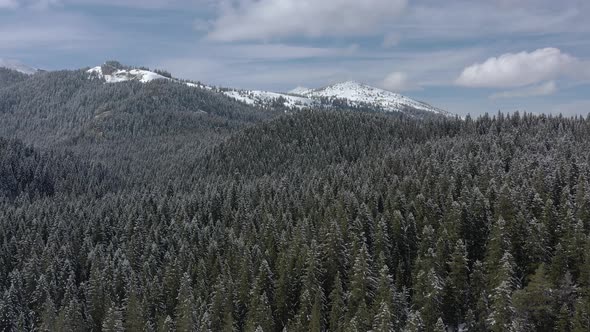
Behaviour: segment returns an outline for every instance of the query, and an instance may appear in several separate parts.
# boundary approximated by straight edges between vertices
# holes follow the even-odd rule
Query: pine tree
[[[261,327],[265,331],[273,331],[273,323],[272,312],[270,308],[269,302],[265,292],[258,296],[253,297],[252,302],[250,305],[246,322],[245,331],[255,331],[256,327]]]
[[[307,251],[307,256],[305,264],[305,273],[303,277],[302,288],[303,291],[299,300],[299,310],[295,319],[296,329],[306,329],[314,331],[320,331],[323,327],[323,320],[322,313],[325,300],[321,283],[323,272],[319,255],[319,248],[314,240]]]
[[[572,324],[572,332],[587,332],[590,328],[590,317],[588,309],[588,303],[582,299],[577,299],[575,306],[575,311],[574,318]]]
[[[565,274],[568,270],[568,261],[567,254],[563,246],[559,243],[556,247],[551,263],[549,274],[550,280],[552,281],[553,285],[558,286],[560,281],[562,280]]]
[[[411,311],[409,315],[407,324],[405,328],[404,327],[404,332],[422,332],[426,331],[421,315],[419,311]]]
[[[449,271],[445,284],[445,297],[444,304],[447,321],[452,326],[457,326],[462,322],[461,320],[465,317],[469,296],[469,271],[467,254],[465,246],[461,240],[458,240],[456,244],[450,260],[448,263]]]
[[[384,263],[383,263],[379,272],[377,283],[377,287],[375,292],[375,296],[373,300],[375,313],[379,312],[382,306],[382,302],[386,304],[388,308],[392,308],[394,295],[393,292],[394,289],[392,276],[389,273],[389,267]],[[384,258],[379,258],[380,261],[384,261]],[[383,257],[383,255],[379,256]]]
[[[433,331],[438,332],[446,332],[447,330],[445,325],[442,319],[442,318],[439,317],[437,321]]]
[[[56,310],[55,305],[53,301],[50,296],[48,296],[43,306],[43,311],[41,315],[40,328],[42,331],[46,331],[50,332],[52,331],[56,331]]]
[[[529,322],[534,326],[537,331],[548,331],[552,330],[554,318],[555,319],[552,305],[554,300],[552,296],[554,291],[549,280],[547,279],[545,266],[542,262],[536,270],[528,284],[524,289],[516,291],[513,297],[516,310],[523,317],[528,317]]]
[[[129,297],[126,299],[125,303],[126,303],[124,316],[125,320],[124,324],[125,328],[125,331],[135,332],[136,331],[143,331],[146,323],[143,312],[141,303],[136,291],[135,291],[134,286],[130,291]]]
[[[364,243],[357,252],[354,263],[350,280],[348,308],[348,320],[355,319],[359,327],[364,330],[370,328],[372,321],[372,317],[369,313],[368,305],[368,301],[373,298],[375,282],[371,268],[371,262],[366,245]]]
[[[493,332],[509,331],[513,319],[514,311],[515,311],[512,302],[512,293],[514,288],[513,273],[513,257],[508,253],[506,253],[500,261],[501,265],[500,269],[495,275],[494,280],[499,283],[491,292],[490,314],[487,321],[490,328]]]
[[[509,251],[511,247],[510,241],[506,233],[506,222],[501,217],[492,227],[489,241],[486,252],[486,257],[484,265],[486,270],[490,273],[488,280],[488,285],[492,288],[499,284],[501,281],[493,278],[496,272],[501,270],[502,265],[501,261],[505,254],[505,253]]]
[[[193,292],[191,279],[188,273],[184,273],[180,282],[177,299],[177,305],[175,310],[176,328],[181,331],[191,331],[195,329],[196,323],[195,317],[193,315],[195,308],[195,301]]]
[[[343,331],[345,314],[344,292],[341,281],[339,272],[338,271],[334,280],[334,287],[331,292],[329,296],[330,305],[329,322],[329,327],[330,331],[338,332]]]
[[[389,305],[385,301],[381,301],[378,309],[376,312],[373,322],[373,331],[380,331],[387,332],[394,331],[394,327],[392,319],[392,314]]]
[[[59,312],[56,324],[56,330],[73,331],[80,331],[84,330],[83,322],[84,322],[81,305],[76,297],[72,297],[68,304],[63,306]]]
[[[559,311],[557,319],[556,330],[566,332],[570,332],[571,330],[572,324],[572,320],[571,313],[566,304],[562,305]]]
[[[102,331],[109,332],[121,332],[125,331],[123,324],[123,316],[121,311],[116,305],[112,304],[107,311],[104,320],[102,324]]]

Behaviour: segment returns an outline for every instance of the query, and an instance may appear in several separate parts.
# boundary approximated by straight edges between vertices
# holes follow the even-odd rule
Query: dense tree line
[[[0,88],[2,88],[25,80],[29,77],[27,75],[16,71],[1,67],[0,68]]]
[[[109,175],[106,169],[100,164],[92,161],[82,160],[70,153],[41,153],[17,141],[9,141],[0,138],[0,197],[11,199],[24,196],[31,197],[37,197],[52,196],[57,194],[70,195],[86,195],[99,196],[118,187],[119,180]]]
[[[307,111],[283,115],[259,111],[202,91],[183,107],[184,88],[169,83],[105,85],[68,72],[52,74],[67,82],[26,99],[27,89],[0,92],[13,98],[0,106],[0,131],[10,137],[22,138],[34,148],[12,140],[0,140],[0,331],[386,331],[588,331],[590,327],[590,119],[513,114],[461,119],[434,118],[419,120],[400,115],[358,112]],[[70,108],[67,99],[82,95],[95,106],[102,90],[113,104],[113,121],[101,139],[88,139],[86,131],[96,119],[82,102]],[[192,104],[212,107],[197,122],[183,117]],[[169,122],[145,120],[150,112],[167,114]],[[14,114],[27,115],[20,128]],[[5,187],[11,175],[19,185]],[[45,111],[42,100],[56,102]],[[68,85],[84,84],[71,94]],[[45,137],[34,131],[39,127],[47,132]],[[60,190],[46,192],[47,183]],[[218,102],[228,110],[214,110]]]

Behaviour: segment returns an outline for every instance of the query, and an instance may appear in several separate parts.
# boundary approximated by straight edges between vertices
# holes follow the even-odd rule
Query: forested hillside
[[[419,120],[400,114],[316,110],[284,114],[256,109],[211,92],[164,81],[110,85],[88,79],[83,71],[36,74],[0,88],[0,137],[0,176],[0,331],[457,331],[589,331],[590,318],[590,119],[513,114],[461,119],[435,117]]]

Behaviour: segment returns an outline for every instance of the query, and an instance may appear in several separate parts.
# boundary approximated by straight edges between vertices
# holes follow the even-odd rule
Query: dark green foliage
[[[472,331],[557,330],[587,331],[590,325],[590,259],[588,234],[590,123],[585,119],[524,115],[485,117],[475,120],[433,118],[422,120],[372,113],[308,111],[282,116],[242,105],[215,93],[168,82],[105,84],[80,72],[57,72],[19,78],[0,89],[0,134],[26,142],[0,139],[0,330],[151,331],[292,331],[444,331],[466,326]]]
[[[0,68],[0,89],[25,80],[28,78],[28,75],[9,69],[1,67]]]

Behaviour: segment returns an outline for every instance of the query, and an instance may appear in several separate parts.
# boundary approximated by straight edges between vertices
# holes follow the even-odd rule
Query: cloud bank
[[[398,16],[407,7],[407,0],[324,0],[320,1],[312,0],[240,0],[235,4],[224,3],[220,8],[220,13],[208,38],[212,40],[229,42],[243,40],[266,40],[286,37],[299,36],[309,37],[365,35],[373,33],[386,22]]]
[[[419,87],[411,83],[409,79],[407,74],[403,72],[393,72],[386,76],[381,85],[385,89],[390,91],[397,92],[415,90],[419,89]]]
[[[492,57],[482,63],[474,64],[464,69],[456,81],[457,85],[469,87],[490,87],[494,88],[517,87],[525,86],[547,80],[554,79],[560,76],[570,74],[575,66],[579,64],[579,59],[562,52],[556,48],[544,48],[530,52],[510,53],[504,54],[498,57]]]

